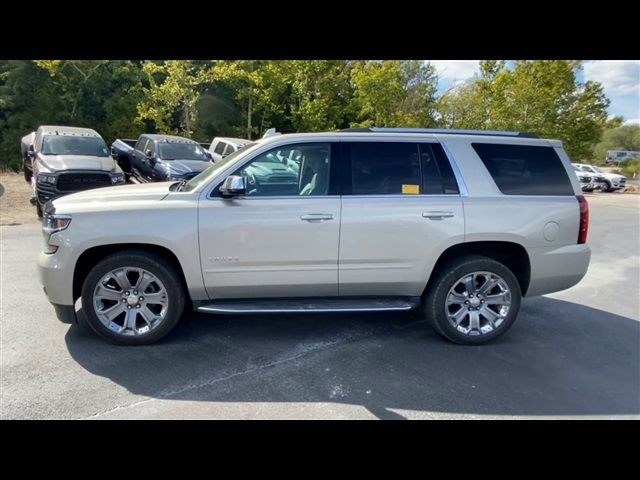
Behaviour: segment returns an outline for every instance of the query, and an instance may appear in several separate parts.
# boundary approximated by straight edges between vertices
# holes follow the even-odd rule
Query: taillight
[[[582,244],[586,243],[588,231],[589,221],[589,208],[588,203],[585,197],[579,194],[577,197],[579,203],[580,209],[580,219],[578,239],[577,243]]]

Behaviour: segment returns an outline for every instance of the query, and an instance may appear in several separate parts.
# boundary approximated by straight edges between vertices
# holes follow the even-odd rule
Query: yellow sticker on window
[[[419,194],[420,192],[419,185],[407,184],[402,184],[402,193],[405,194]]]

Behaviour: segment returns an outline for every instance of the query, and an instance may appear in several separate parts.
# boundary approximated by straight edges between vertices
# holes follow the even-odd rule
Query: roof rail
[[[496,136],[518,137],[533,138],[539,138],[537,134],[532,133],[511,131],[485,130],[461,129],[422,128],[383,127],[385,128],[375,127],[368,128],[350,128],[339,130],[343,132],[365,132],[396,133],[416,133],[439,134],[475,135]]]

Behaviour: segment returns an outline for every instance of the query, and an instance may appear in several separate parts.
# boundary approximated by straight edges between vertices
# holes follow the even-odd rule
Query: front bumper
[[[75,313],[73,297],[73,272],[64,266],[67,265],[74,265],[74,263],[67,263],[64,247],[55,254],[47,254],[40,252],[38,259],[38,270],[41,283],[49,302],[53,304],[57,316],[63,323],[75,323]]]
[[[590,182],[586,183],[584,182],[580,182],[580,184],[582,191],[592,191],[596,189],[600,189],[605,184],[598,182]]]

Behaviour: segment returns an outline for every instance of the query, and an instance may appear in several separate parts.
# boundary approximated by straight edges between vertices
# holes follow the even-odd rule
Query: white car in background
[[[573,163],[574,168],[579,172],[583,172],[587,174],[595,177],[599,180],[601,191],[606,192],[610,192],[624,188],[626,185],[626,177],[618,174],[607,173],[592,165],[585,164]],[[602,181],[598,178],[602,177]]]
[[[237,151],[251,142],[251,140],[227,137],[215,137],[213,140],[209,148],[214,163],[218,162],[227,156]]]

